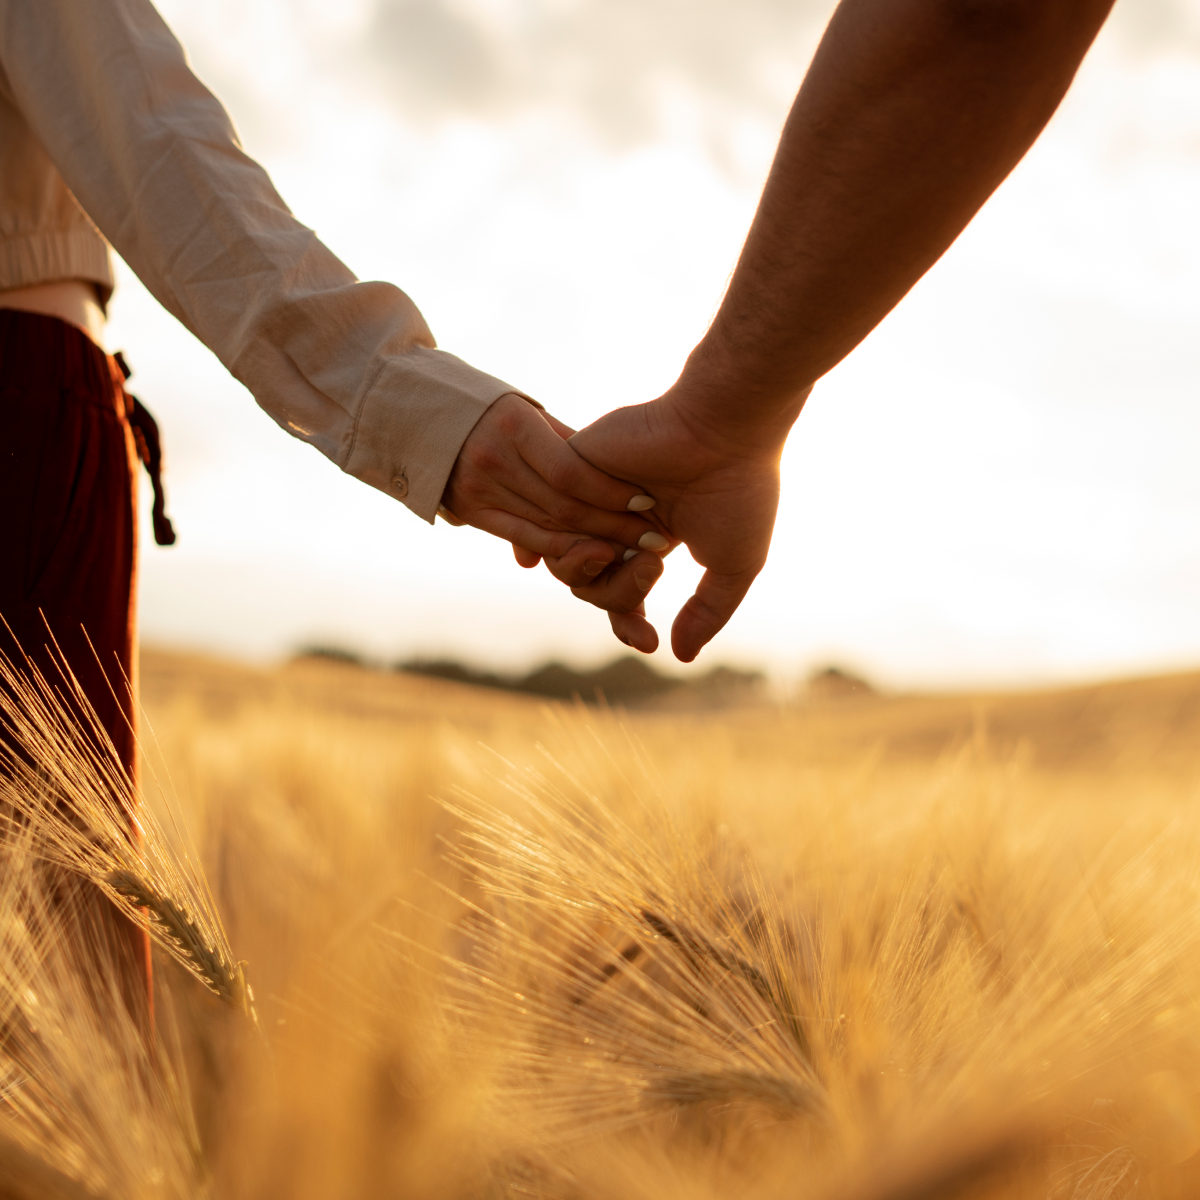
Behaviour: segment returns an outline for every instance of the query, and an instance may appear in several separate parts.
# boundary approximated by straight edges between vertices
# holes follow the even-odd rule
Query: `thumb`
[[[657,650],[659,644],[658,633],[646,618],[644,605],[640,605],[638,609],[625,613],[609,612],[610,625],[616,637],[626,645],[643,653],[650,654]]]
[[[758,573],[759,568],[733,574],[723,574],[709,570],[705,572],[694,594],[681,609],[672,626],[672,648],[677,660],[684,662],[692,662],[706,644],[724,627],[744,598]]]
[[[564,440],[570,439],[577,431],[558,419],[548,412],[544,411],[541,414],[557,435]]]

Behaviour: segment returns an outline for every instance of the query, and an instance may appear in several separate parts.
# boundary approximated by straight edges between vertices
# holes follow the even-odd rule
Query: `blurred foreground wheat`
[[[620,717],[318,664],[260,673],[194,659],[146,657],[149,767],[184,807],[203,868],[181,892],[180,909],[229,930],[200,938],[229,969],[235,946],[252,964],[261,1034],[161,929],[162,946],[183,968],[158,972],[173,997],[158,1048],[146,1049],[77,979],[67,945],[39,931],[34,812],[8,840],[3,913],[34,913],[0,943],[11,1070],[0,1101],[0,1181],[47,1166],[99,1194],[243,1197],[726,1197],[902,1198],[1200,1196],[1200,776],[1197,680],[1062,699],[883,701],[718,715]],[[56,1042],[32,1052],[22,988],[55,1005]],[[187,862],[165,818],[149,829],[141,858]],[[153,897],[109,880],[115,898],[139,909]],[[180,891],[175,879],[156,867],[159,899]],[[99,1117],[129,1111],[129,1138]]]

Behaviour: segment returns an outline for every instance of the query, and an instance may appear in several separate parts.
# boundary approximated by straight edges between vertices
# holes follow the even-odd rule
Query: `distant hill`
[[[876,690],[866,679],[843,668],[832,665],[813,671],[808,677],[806,691],[806,700],[838,700],[852,698],[863,698],[877,695]]]
[[[585,703],[606,703],[630,707],[725,707],[761,698],[765,688],[765,676],[760,672],[717,666],[702,676],[683,679],[662,674],[641,656],[625,655],[595,669],[581,671],[553,660],[521,676],[507,676],[447,659],[435,660],[414,659],[399,663],[397,669],[409,673],[560,700],[582,699]]]
[[[708,729],[736,730],[748,753],[768,755],[779,737],[787,740],[799,762],[835,764],[853,759],[880,764],[936,761],[972,745],[986,745],[999,761],[1021,761],[1032,769],[1057,771],[1094,770],[1109,775],[1176,778],[1181,807],[1194,802],[1200,748],[1200,671],[1062,687],[988,692],[930,693],[871,692],[826,679],[783,705],[762,706],[763,684],[755,673],[718,668],[637,701],[608,700],[643,713],[644,729]],[[344,715],[408,721],[436,712],[483,736],[511,712],[529,712],[538,692],[516,690],[513,680],[455,663],[427,664],[423,671],[362,669],[340,654],[304,655],[282,668],[263,668],[143,647],[140,676],[146,707],[186,695],[206,713],[229,715],[246,703],[263,704],[282,694]],[[721,712],[718,725],[707,726],[707,712]],[[760,704],[743,704],[742,686]],[[600,673],[574,672],[580,680]],[[685,717],[695,725],[673,724]]]

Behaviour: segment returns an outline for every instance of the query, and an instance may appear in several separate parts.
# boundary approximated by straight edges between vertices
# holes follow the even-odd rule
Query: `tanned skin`
[[[1112,6],[1112,0],[843,0],[833,16],[792,108],[753,223],[719,312],[671,390],[653,401],[612,411],[569,440],[578,453],[609,475],[634,482],[657,501],[652,517],[706,569],[698,588],[674,620],[671,643],[677,658],[690,662],[732,616],[766,561],[776,513],[781,449],[815,382],[854,349],[941,256],[1034,142],[1058,106]],[[658,645],[642,606],[616,611],[611,597],[635,594],[626,582],[640,569],[656,578],[646,553],[573,591],[608,610],[618,638],[643,650]]]

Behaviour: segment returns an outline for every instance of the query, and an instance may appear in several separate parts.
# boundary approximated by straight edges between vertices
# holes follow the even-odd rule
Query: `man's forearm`
[[[1112,5],[1112,0],[843,0],[828,28],[792,108],[750,233],[717,318],[689,361],[687,376],[705,380],[694,395],[694,416],[717,429],[733,427],[782,440],[811,385],[851,351],[939,258],[1031,145],[1053,114]]]

